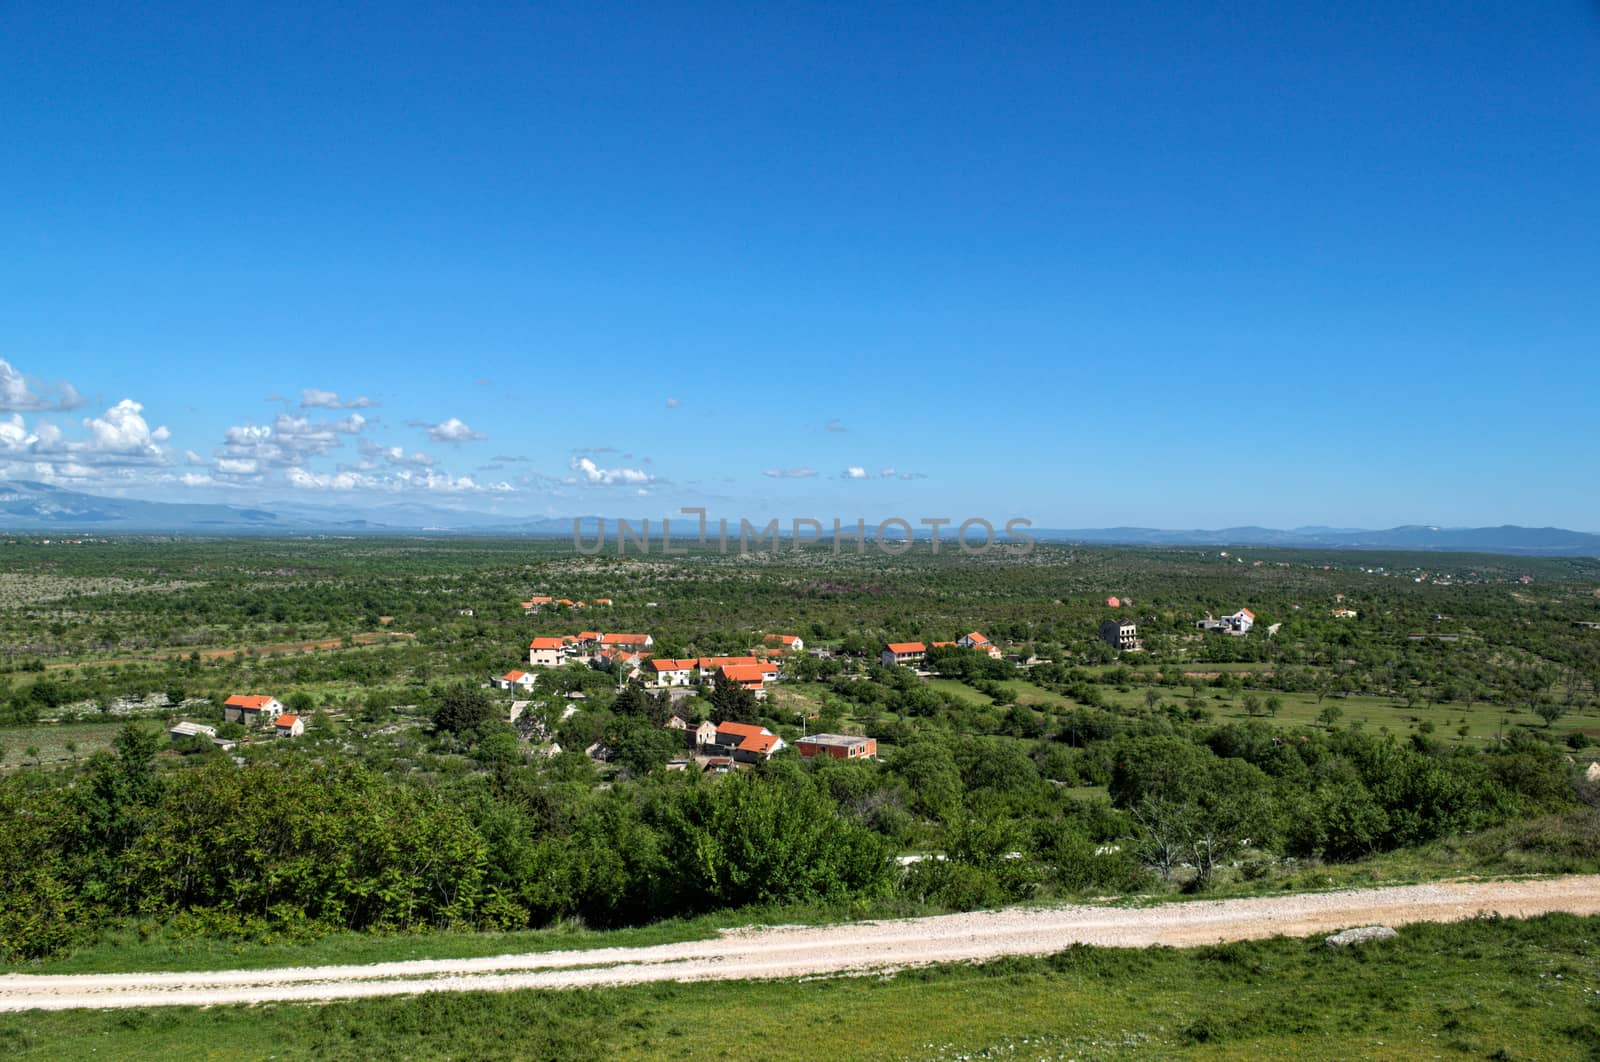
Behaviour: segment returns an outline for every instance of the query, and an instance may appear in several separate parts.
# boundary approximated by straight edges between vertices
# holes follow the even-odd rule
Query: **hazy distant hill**
[[[34,482],[0,480],[0,531],[153,532],[232,534],[303,533],[313,532],[506,534],[564,538],[572,536],[574,518],[521,518],[406,503],[387,504],[359,510],[292,503],[255,507],[208,503],[161,502],[99,496]],[[1600,535],[1557,528],[1496,527],[1458,528],[1410,525],[1383,530],[1307,527],[1284,530],[1251,526],[1206,530],[1171,530],[1137,527],[1028,530],[1039,541],[1110,545],[1211,546],[1447,551],[1552,556],[1600,556]],[[606,550],[615,550],[616,522],[592,515],[577,518],[584,544],[593,546],[601,523],[607,526]],[[696,521],[674,520],[671,531],[676,541],[690,541],[699,533]],[[652,544],[660,544],[661,520],[651,520]],[[730,539],[737,543],[737,518],[732,518]],[[636,533],[641,522],[629,521]]]

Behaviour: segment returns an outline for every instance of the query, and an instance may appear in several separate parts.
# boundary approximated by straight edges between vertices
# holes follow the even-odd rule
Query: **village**
[[[835,654],[825,647],[808,648],[799,634],[767,633],[746,654],[690,657],[654,656],[655,638],[649,633],[585,630],[572,634],[535,636],[527,646],[527,669],[515,668],[489,678],[485,687],[531,696],[539,686],[539,674],[577,664],[613,675],[618,692],[633,686],[668,700],[674,708],[661,725],[682,735],[683,751],[665,764],[667,770],[721,773],[760,763],[791,745],[781,736],[757,724],[707,718],[710,701],[718,689],[738,689],[757,703],[765,701],[771,688],[783,679],[785,660],[800,652],[827,659]],[[196,747],[208,744],[227,752],[261,734],[290,740],[305,733],[306,719],[269,694],[233,694],[223,704],[224,724],[239,724],[231,735],[203,722],[181,721],[166,731],[172,743]],[[952,641],[885,641],[877,655],[881,667],[905,667],[925,680],[932,674],[924,667],[932,650],[962,650],[1009,662],[1023,671],[1039,660],[1008,655],[985,634],[973,630]],[[792,745],[801,758],[877,759],[877,740],[855,733],[802,734]],[[1098,628],[1099,639],[1118,652],[1140,653],[1143,647],[1135,620],[1107,618]],[[1194,625],[1202,631],[1243,637],[1253,629],[1256,615],[1246,607],[1218,619],[1208,613]],[[525,615],[537,615],[547,608],[569,611],[613,605],[612,598],[598,597],[591,603],[548,595],[535,595],[519,603]],[[540,756],[552,758],[564,751],[545,727],[524,728]],[[582,751],[592,760],[606,764],[614,755],[604,742],[594,742]],[[507,720],[517,724],[530,701],[513,699]],[[1104,603],[1113,610],[1133,606],[1132,599],[1112,596]],[[568,703],[559,718],[562,722],[580,709]],[[1340,608],[1331,614],[1352,617],[1357,613]],[[567,696],[578,701],[585,696],[574,691]]]

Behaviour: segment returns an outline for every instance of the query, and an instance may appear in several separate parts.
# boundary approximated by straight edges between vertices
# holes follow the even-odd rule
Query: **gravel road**
[[[1080,906],[1022,909],[817,927],[762,927],[730,931],[715,939],[666,945],[377,964],[184,973],[0,976],[0,1011],[310,1001],[442,991],[572,988],[652,982],[779,978],[871,973],[933,963],[1055,952],[1076,944],[1128,947],[1198,945],[1279,935],[1304,936],[1364,925],[1454,921],[1491,913],[1521,918],[1551,912],[1600,915],[1600,876],[1575,876],[1545,880],[1431,884],[1276,897],[1166,903],[1143,908]]]

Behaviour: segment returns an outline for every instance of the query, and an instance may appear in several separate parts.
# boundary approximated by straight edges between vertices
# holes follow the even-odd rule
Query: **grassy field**
[[[674,985],[545,992],[439,994],[326,1004],[16,1014],[0,1017],[0,1050],[12,1058],[110,1057],[213,1058],[453,1058],[670,1059],[723,1057],[875,1059],[1118,1058],[1594,1058],[1600,1041],[1600,969],[1592,959],[1600,940],[1600,919],[1556,915],[1527,921],[1491,920],[1404,928],[1399,940],[1338,952],[1315,940],[1283,939],[1182,950],[1071,949],[1056,956],[929,968],[886,977]]]
[[[4,749],[4,758],[0,762],[0,769],[34,764],[36,759],[26,751],[31,747],[39,749],[38,761],[47,765],[85,759],[96,750],[110,747],[112,740],[125,723],[120,721],[112,723],[76,723],[44,724],[21,727],[0,727],[0,749]],[[70,753],[66,747],[69,742],[77,747]]]

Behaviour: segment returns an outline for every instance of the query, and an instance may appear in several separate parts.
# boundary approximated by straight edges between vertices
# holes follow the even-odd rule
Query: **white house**
[[[920,663],[925,659],[927,648],[924,642],[906,642],[902,643],[887,643],[882,651],[881,659],[884,666],[913,666]]]
[[[616,633],[605,633],[600,636],[599,643],[602,648],[623,649],[638,652],[653,648],[654,643],[652,635],[646,634]]]
[[[661,688],[688,686],[696,672],[697,660],[692,658],[680,659],[651,659],[646,670],[647,681],[652,687]]]
[[[1247,634],[1251,629],[1255,621],[1255,614],[1247,608],[1242,608],[1235,613],[1222,618],[1230,625],[1233,630],[1241,634]]]
[[[509,689],[518,688],[530,691],[534,688],[537,680],[535,675],[519,670],[511,670],[501,676],[491,679],[491,685],[499,689]]]
[[[304,732],[304,722],[297,714],[285,714],[278,717],[274,722],[274,731],[278,737],[291,738],[301,736]]]
[[[538,637],[531,641],[529,651],[529,661],[531,666],[540,667],[559,667],[567,661],[567,642],[561,637]]]
[[[763,640],[766,645],[775,647],[790,651],[799,652],[804,652],[804,643],[802,638],[794,635],[776,634],[767,634]]]
[[[999,659],[1001,655],[1000,651],[984,634],[977,632],[970,632],[956,641],[959,646],[984,652],[992,658]]]
[[[247,725],[253,725],[274,720],[284,713],[284,707],[276,698],[262,695],[233,695],[224,702],[224,718],[226,722],[237,722]]]

